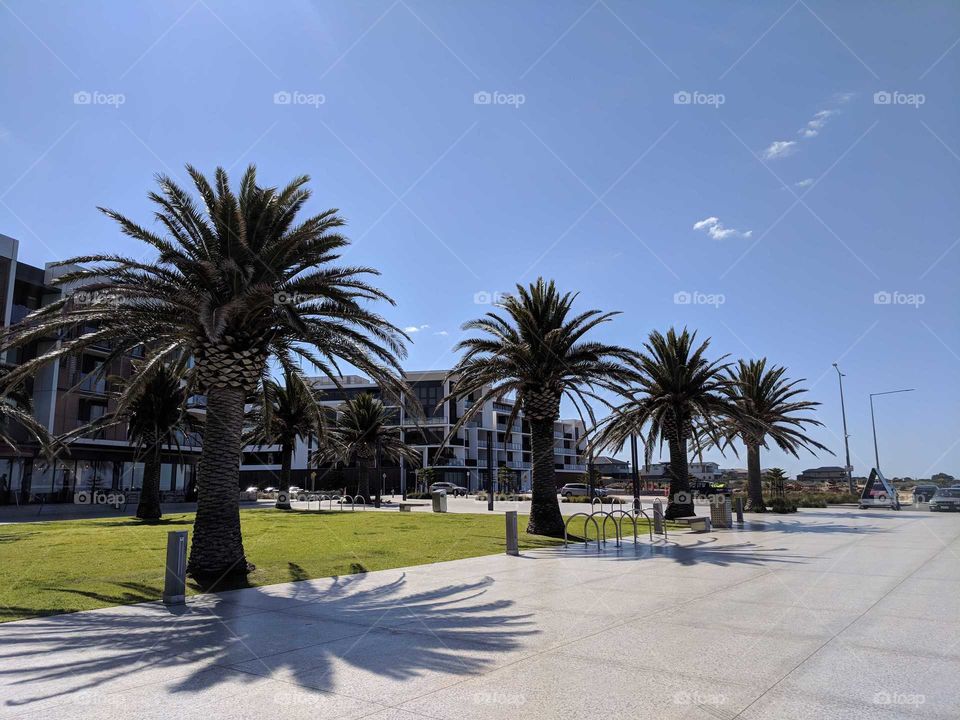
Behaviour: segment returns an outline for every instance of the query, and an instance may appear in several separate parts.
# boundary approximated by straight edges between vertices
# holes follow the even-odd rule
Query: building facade
[[[66,453],[52,465],[39,456],[37,445],[24,434],[17,438],[16,450],[0,447],[0,503],[23,504],[34,502],[73,502],[77,493],[85,490],[88,498],[97,492],[122,491],[134,502],[142,484],[143,466],[138,448],[128,440],[126,426],[115,426],[71,441]],[[112,348],[105,343],[46,366],[26,384],[33,400],[35,418],[52,434],[60,436],[112,411],[111,378],[129,378],[139,352],[116,359],[104,367]],[[0,310],[5,328],[19,321],[32,311],[77,288],[52,285],[55,278],[74,269],[68,266],[39,268],[18,261],[18,241],[0,234]],[[182,437],[178,447],[166,447],[161,458],[161,491],[166,501],[182,499],[195,474],[195,463],[200,450],[199,437]],[[55,347],[63,338],[51,337],[28,346],[7,351],[0,361],[9,367],[17,365]],[[78,328],[80,334],[93,328]]]
[[[447,371],[407,371],[405,378],[415,397],[392,403],[372,380],[354,375],[343,377],[340,388],[327,378],[312,378],[311,382],[320,394],[322,403],[332,407],[365,392],[383,400],[394,410],[396,423],[405,442],[414,447],[421,456],[420,467],[433,469],[433,481],[451,482],[475,492],[487,486],[488,453],[493,463],[495,484],[501,490],[530,490],[532,463],[530,430],[521,409],[510,429],[506,424],[515,410],[511,401],[487,401],[455,435],[450,436],[454,426],[478,401],[478,394],[440,404],[442,399],[450,393],[452,380],[447,379]],[[585,429],[580,420],[560,420],[554,424],[554,462],[558,485],[581,479],[586,470],[583,448]],[[324,466],[314,467],[310,460],[315,443],[313,437],[298,442],[293,455],[292,476],[294,484],[310,490],[334,490],[355,483],[355,469]],[[241,472],[244,483],[257,486],[274,485],[279,481],[280,450],[278,446],[246,447]],[[380,478],[383,492],[399,492],[416,490],[416,468],[383,462]],[[420,407],[420,413],[408,412],[412,400]]]

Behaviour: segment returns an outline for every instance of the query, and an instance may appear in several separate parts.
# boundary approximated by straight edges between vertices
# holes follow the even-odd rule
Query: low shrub
[[[587,496],[570,496],[562,499],[562,502],[567,503],[589,503],[591,499]],[[605,497],[603,498],[598,498],[601,502],[601,504],[622,504],[624,501],[617,497]]]
[[[785,497],[777,497],[769,502],[769,507],[772,512],[784,514],[797,512],[797,505],[791,500]]]
[[[428,492],[408,492],[406,496],[408,500],[416,500],[431,499],[431,494]]]

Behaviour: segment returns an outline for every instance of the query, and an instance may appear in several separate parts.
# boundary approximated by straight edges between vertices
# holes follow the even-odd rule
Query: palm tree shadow
[[[27,711],[49,701],[68,702],[79,693],[109,693],[137,685],[176,679],[172,692],[196,692],[232,678],[248,682],[280,672],[290,676],[293,681],[318,690],[336,691],[338,671],[348,665],[379,677],[406,682],[429,671],[471,676],[493,664],[498,654],[521,648],[525,637],[535,634],[528,615],[509,612],[512,601],[485,598],[495,582],[490,578],[409,592],[405,573],[393,580],[357,575],[201,596],[176,610],[154,603],[33,619],[5,625],[0,633],[0,685],[4,686],[5,706]],[[245,672],[206,672],[215,667],[240,669]]]

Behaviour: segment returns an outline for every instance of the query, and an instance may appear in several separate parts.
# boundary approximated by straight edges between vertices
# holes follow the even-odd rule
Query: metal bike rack
[[[340,506],[340,510],[343,511],[342,502],[342,497],[338,494],[329,497],[329,510],[332,511],[332,506],[334,501],[336,500]]]
[[[590,503],[591,507],[591,513],[595,512],[594,509],[594,503],[600,503],[600,511],[603,511],[603,506],[602,499],[598,497],[592,498]]]
[[[615,520],[621,527],[624,518],[630,519],[633,525],[633,530],[634,544],[637,545],[638,535],[638,530],[636,518],[630,511],[626,511],[621,509],[617,509],[612,511],[609,513],[611,517],[618,516],[620,520]],[[620,535],[622,539],[625,536],[620,528]],[[607,522],[605,518],[604,523]],[[651,542],[652,540],[652,533],[651,535]]]
[[[599,553],[601,548],[600,539],[600,529],[598,523],[594,517],[594,513],[579,512],[569,516],[565,522],[564,531],[564,547],[568,547],[568,528],[570,521],[579,516],[585,517],[584,526],[584,543],[586,548],[590,541],[586,533],[587,521],[592,521],[594,525],[597,535],[597,549]]]
[[[603,515],[603,521],[601,526],[603,541],[605,545],[607,540],[606,535],[606,524],[608,520],[612,520],[614,525],[615,535],[615,543],[618,548],[621,544],[620,540],[621,535],[617,521],[611,512],[606,512],[601,510],[596,513],[591,513],[591,516],[596,515]]]

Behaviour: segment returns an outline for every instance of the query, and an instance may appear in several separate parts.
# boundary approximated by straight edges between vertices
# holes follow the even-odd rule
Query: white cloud
[[[434,335],[441,336],[447,336],[449,335],[448,331],[444,330],[440,330],[433,333]]]
[[[807,122],[806,126],[799,131],[800,137],[809,138],[814,137],[818,135],[820,130],[826,125],[827,119],[837,112],[833,110],[819,110],[811,120]]]
[[[752,230],[742,231],[732,228],[725,227],[721,221],[716,216],[711,216],[694,224],[693,229],[697,231],[703,231],[707,233],[711,239],[718,240],[723,240],[731,237],[748,238],[752,237]]]
[[[777,159],[791,154],[795,149],[796,141],[779,140],[774,142],[763,151],[763,158],[767,160]]]
[[[416,333],[429,328],[430,326],[426,324],[417,326],[415,325],[408,326],[403,328],[404,332],[409,333]]]
[[[803,188],[811,186],[815,182],[813,178],[806,178],[796,183],[795,182],[795,187]]]

